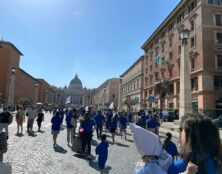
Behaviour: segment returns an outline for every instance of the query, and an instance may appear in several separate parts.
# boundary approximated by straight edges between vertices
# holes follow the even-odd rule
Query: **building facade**
[[[180,85],[180,66],[181,46],[181,42],[179,39],[179,29],[184,28],[189,29],[188,47],[190,72],[186,72],[190,74],[192,101],[192,108],[194,112],[202,111],[209,112],[220,112],[222,108],[222,4],[220,0],[182,0],[148,39],[142,46],[144,53],[144,84],[143,99],[146,100],[144,107],[148,108],[175,109],[179,109]],[[156,99],[148,101],[149,97],[153,97]]]
[[[117,109],[118,105],[119,91],[120,79],[118,78],[112,78],[107,80],[101,85],[96,89],[94,90],[93,103],[94,105],[92,106],[96,109],[104,109],[108,108],[113,102],[113,109]]]
[[[121,87],[120,94],[121,92],[120,97],[119,109],[123,109],[127,111],[139,111],[143,106],[144,101],[143,100],[143,74],[144,60],[144,56],[141,56],[135,63],[120,76],[121,78],[120,85]]]
[[[0,41],[0,104],[11,105],[21,104],[28,105],[34,105],[38,102],[46,103],[45,102],[46,90],[50,93],[52,93],[50,85],[42,79],[42,80],[34,78],[29,74],[19,67],[20,60],[20,56],[24,56],[23,55],[12,43],[4,41]],[[51,100],[52,95],[48,100]]]

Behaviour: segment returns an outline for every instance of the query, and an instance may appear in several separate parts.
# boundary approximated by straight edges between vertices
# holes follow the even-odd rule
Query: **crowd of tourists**
[[[136,147],[141,158],[136,164],[135,169],[135,174],[210,174],[222,174],[222,151],[220,137],[218,128],[207,116],[198,114],[192,114],[186,115],[182,118],[179,131],[179,138],[180,149],[178,153],[177,147],[172,140],[172,134],[168,132],[163,142],[161,140],[159,136],[159,128],[162,123],[162,113],[154,110],[147,113],[141,111],[138,115],[134,116],[130,113],[122,111],[117,112],[110,109],[104,110],[98,110],[97,112],[83,109],[67,108],[53,109],[51,121],[52,124],[51,131],[53,138],[53,147],[57,148],[57,139],[62,127],[64,129],[64,122],[67,129],[67,145],[71,147],[78,137],[81,143],[81,154],[87,157],[91,157],[91,143],[94,132],[95,131],[96,138],[102,142],[96,147],[96,153],[98,156],[98,165],[102,172],[103,171],[108,157],[108,150],[109,144],[106,138],[109,133],[111,134],[113,144],[115,144],[115,136],[118,132],[122,139],[127,139],[127,126],[131,129]],[[27,133],[32,134],[34,121],[36,120],[38,128],[38,131],[41,131],[41,124],[44,119],[44,115],[43,110],[35,107],[24,108],[19,106],[16,113],[17,130],[17,134],[23,133],[23,124],[26,118],[27,120]],[[0,116],[0,132],[5,128],[8,137],[8,126],[12,121],[12,115],[5,106]]]

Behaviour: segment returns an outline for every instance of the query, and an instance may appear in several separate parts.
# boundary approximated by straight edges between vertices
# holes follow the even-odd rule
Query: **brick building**
[[[182,27],[189,29],[189,36],[188,43],[190,67],[191,71],[190,74],[193,111],[215,111],[219,112],[222,107],[222,2],[219,0],[182,0],[147,40],[142,46],[144,53],[144,87],[143,98],[146,99],[150,96],[154,96],[156,100],[153,102],[146,102],[144,107],[149,108],[155,107],[157,108],[174,109],[179,108],[179,100],[180,78],[179,80],[180,68],[181,42],[179,39],[179,34],[178,30]]]
[[[46,103],[47,99],[46,95],[48,90],[48,94],[52,93],[51,86],[46,82],[42,79],[36,79],[19,67],[20,60],[20,56],[24,56],[23,55],[12,43],[3,41],[0,41],[0,97],[0,104],[4,104],[11,105],[24,103],[33,105],[38,102]],[[48,96],[50,103],[52,99]]]

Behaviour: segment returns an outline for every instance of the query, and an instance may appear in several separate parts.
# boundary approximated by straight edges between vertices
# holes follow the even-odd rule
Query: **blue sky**
[[[52,85],[61,86],[68,85],[76,73],[82,81],[84,87],[91,88],[97,87],[109,78],[118,77],[125,71],[143,54],[142,45],[172,10],[173,10],[180,0],[2,0],[0,4],[0,34],[4,36],[4,40],[13,43],[25,56],[21,57],[20,67],[34,77],[44,79]]]

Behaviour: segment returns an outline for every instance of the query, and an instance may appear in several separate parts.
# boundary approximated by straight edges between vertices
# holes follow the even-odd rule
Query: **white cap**
[[[133,132],[133,136],[137,150],[141,157],[142,157],[145,155],[154,155],[159,156],[161,153],[162,147],[162,143],[159,137],[155,134],[142,128],[142,127],[135,125],[137,124],[131,123],[130,124],[130,128],[131,128]]]

